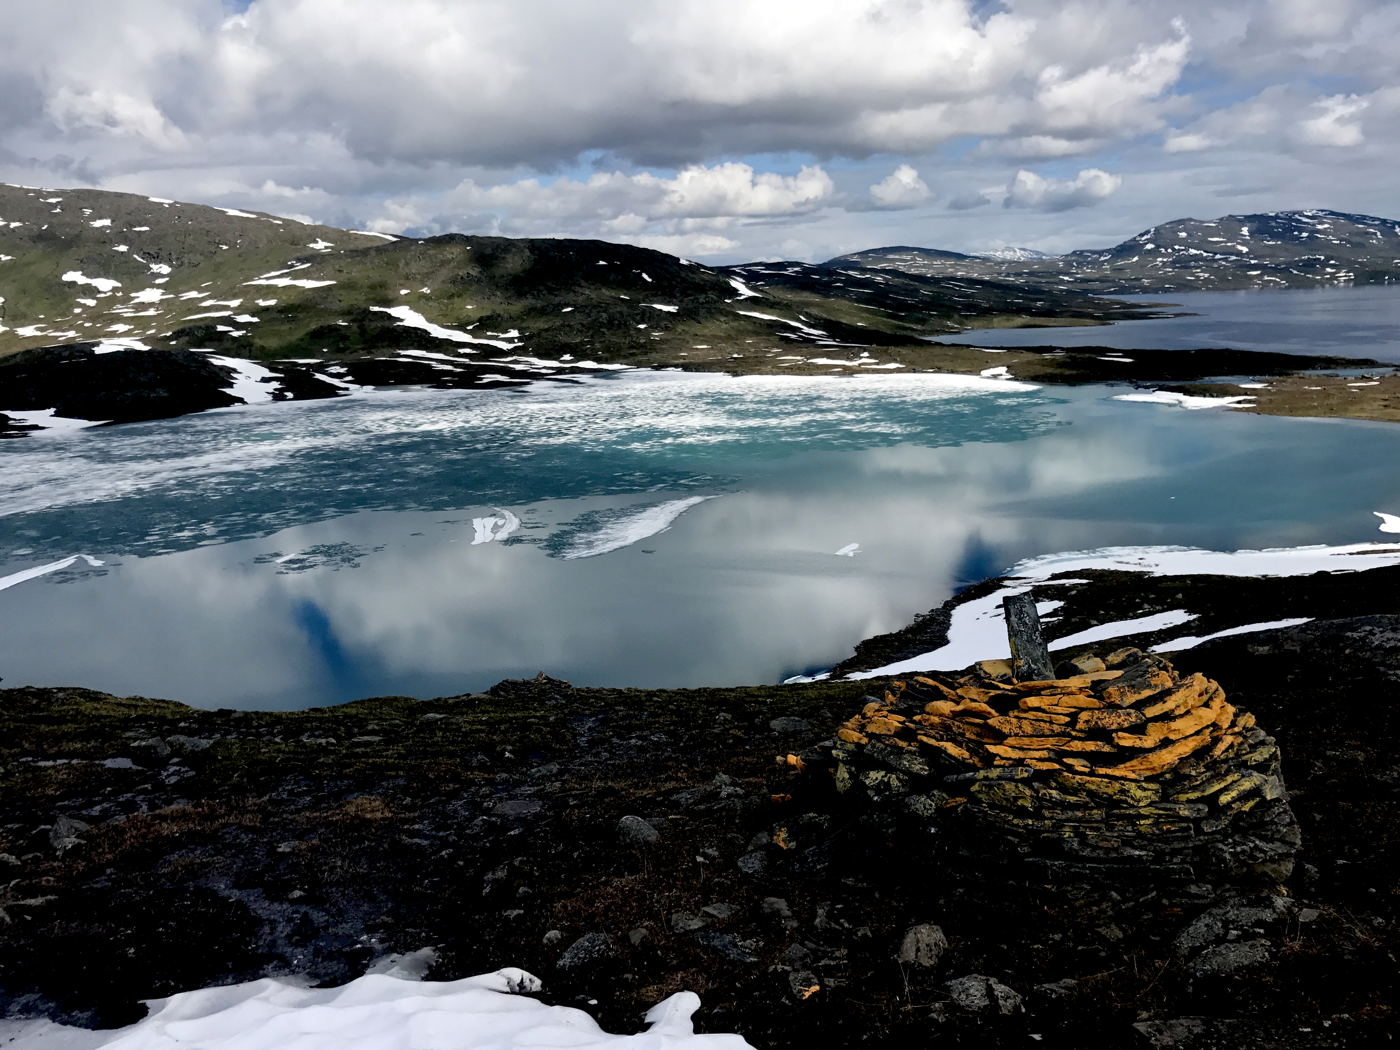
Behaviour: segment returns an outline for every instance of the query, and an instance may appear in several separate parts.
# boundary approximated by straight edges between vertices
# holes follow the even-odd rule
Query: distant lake
[[[1145,304],[1176,303],[1163,309],[1192,313],[1196,316],[1121,322],[1106,326],[974,330],[934,340],[1000,348],[1046,345],[1066,347],[1101,346],[1124,350],[1139,348],[1181,349],[1220,348],[1305,354],[1367,357],[1400,364],[1400,286],[1355,287],[1228,292],[1197,292],[1112,296],[1128,302]]]
[[[857,639],[899,627],[964,586],[1032,555],[1109,545],[1172,543],[1230,548],[1380,540],[1372,510],[1400,513],[1400,428],[1368,423],[1282,419],[1111,401],[1121,388],[1054,389],[947,375],[746,378],[644,371],[595,381],[504,391],[379,390],[331,401],[259,405],[149,423],[48,434],[0,443],[0,586],[0,671],[6,684],[78,685],[212,706],[297,709],[378,694],[448,695],[543,671],[585,685],[683,686],[772,682],[844,659]],[[92,557],[31,579],[17,575],[82,553]]]

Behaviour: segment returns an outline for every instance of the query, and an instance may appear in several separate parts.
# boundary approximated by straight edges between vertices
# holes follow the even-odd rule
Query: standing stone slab
[[[1042,681],[1054,678],[1054,670],[1043,636],[1034,598],[1030,593],[1005,597],[1003,605],[1012,656],[1013,676],[1017,681]]]

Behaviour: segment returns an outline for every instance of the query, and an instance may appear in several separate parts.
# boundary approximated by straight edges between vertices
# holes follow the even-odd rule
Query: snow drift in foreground
[[[1028,592],[1036,584],[1044,585],[1053,575],[1097,569],[1143,572],[1152,575],[1296,576],[1320,572],[1358,571],[1400,563],[1400,545],[1362,543],[1343,546],[1312,546],[1226,552],[1174,546],[1148,547],[1118,547],[1053,554],[1023,561],[1007,571],[1008,582],[997,592],[955,607],[946,646],[889,665],[846,675],[851,680],[922,671],[955,671],[985,659],[1010,658],[1002,605],[1004,597]],[[1102,624],[1071,636],[1048,641],[1051,652],[1135,633],[1149,633],[1188,622],[1196,617],[1184,611],[1171,611],[1137,619]],[[1173,651],[1197,645],[1209,638],[1266,630],[1305,621],[1277,621],[1241,626],[1204,637],[1189,636],[1154,647],[1156,651]],[[1050,583],[1072,583],[1084,581],[1064,580]]]
[[[742,1037],[731,1034],[695,1035],[690,1017],[701,1003],[695,992],[677,992],[647,1012],[648,1031],[632,1036],[606,1034],[586,1012],[568,1007],[549,1006],[520,994],[540,990],[540,979],[516,967],[452,982],[416,982],[410,974],[369,974],[338,988],[316,990],[272,979],[182,993],[150,1003],[150,1015],[135,1024],[118,1030],[90,1031],[44,1021],[0,1022],[0,1044],[11,1050],[290,1050],[536,1050],[587,1048],[599,1050],[754,1050]]]

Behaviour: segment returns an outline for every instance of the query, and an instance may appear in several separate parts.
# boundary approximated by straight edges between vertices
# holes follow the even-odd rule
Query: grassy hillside
[[[1015,283],[946,281],[919,275],[870,275],[792,264],[715,269],[642,248],[596,241],[449,236],[397,240],[256,214],[94,190],[47,191],[0,185],[0,356],[39,346],[107,339],[137,339],[150,348],[208,349],[253,360],[390,358],[407,347],[464,354],[572,356],[626,364],[721,364],[759,344],[893,346],[917,343],[921,335],[961,330],[970,323],[1093,323],[1130,314],[1119,304],[1059,290],[1031,295]]]

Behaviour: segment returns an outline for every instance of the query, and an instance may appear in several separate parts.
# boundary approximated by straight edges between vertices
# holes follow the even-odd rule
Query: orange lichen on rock
[[[1092,863],[1107,859],[1151,867],[1160,851],[1189,851],[1204,866],[1220,863],[1224,841],[1267,871],[1285,870],[1297,845],[1297,828],[1282,787],[1277,746],[1256,725],[1254,716],[1231,705],[1218,685],[1198,673],[1180,678],[1165,657],[1124,649],[1100,661],[1086,656],[1078,660],[1112,669],[1047,681],[1010,683],[1001,663],[983,663],[999,676],[925,674],[891,686],[884,702],[872,702],[837,732],[838,786],[857,787],[885,800],[908,800],[909,812],[928,815],[948,807],[953,783],[973,778],[961,809],[976,820],[977,836],[1010,836],[1014,855],[1059,855],[1055,863]],[[1232,840],[1232,824],[1246,815],[1256,823]],[[1222,783],[1231,786],[1227,803],[1219,802]]]

